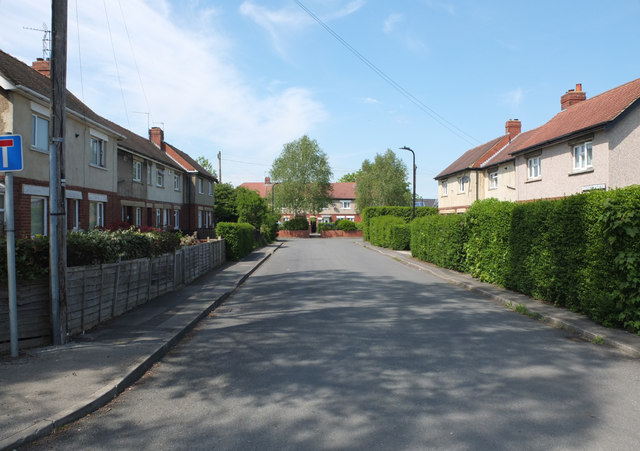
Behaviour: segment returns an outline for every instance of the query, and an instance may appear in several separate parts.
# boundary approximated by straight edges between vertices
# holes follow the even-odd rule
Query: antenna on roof
[[[42,29],[33,28],[29,27],[22,27],[25,29],[35,31],[40,31],[44,33],[42,41],[43,49],[42,48],[43,54],[43,59],[49,59],[51,50],[50,51],[51,39],[51,29],[50,31],[45,23],[43,23]]]

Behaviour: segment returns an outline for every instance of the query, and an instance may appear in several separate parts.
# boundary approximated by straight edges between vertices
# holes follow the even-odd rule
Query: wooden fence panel
[[[28,342],[30,346],[38,346],[50,344],[51,325],[49,321],[50,311],[49,280],[39,280],[19,283],[16,288],[18,326],[18,338],[21,345]],[[8,298],[8,291],[7,286],[3,284],[0,288],[0,352],[8,352],[10,348],[10,332]]]

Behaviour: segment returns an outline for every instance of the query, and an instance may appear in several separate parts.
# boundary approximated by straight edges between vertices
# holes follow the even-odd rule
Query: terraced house
[[[560,100],[560,112],[540,127],[521,133],[519,127],[516,133],[510,134],[509,142],[503,143],[500,138],[466,152],[435,178],[439,184],[439,205],[441,213],[463,212],[475,200],[494,197],[503,200],[524,201],[559,198],[596,189],[612,189],[640,183],[640,78],[588,99],[580,84],[565,93]],[[466,176],[469,181],[469,189],[463,197],[461,180]],[[448,189],[453,181],[454,190]]]
[[[217,182],[213,176],[183,153],[183,159],[173,158],[162,145],[140,136],[98,115],[68,91],[65,139],[65,153],[67,228],[71,230],[83,230],[114,225],[121,222],[139,226],[151,226],[169,229],[195,230],[199,224],[191,220],[192,212],[205,209],[211,212],[210,220],[202,223],[203,228],[213,224],[214,195],[194,198],[189,190],[193,180],[198,177],[212,184]],[[18,236],[46,235],[48,231],[49,183],[50,96],[49,61],[38,60],[31,67],[0,50],[0,132],[22,135],[24,170],[14,174],[15,229]],[[151,138],[158,132],[150,130]]]

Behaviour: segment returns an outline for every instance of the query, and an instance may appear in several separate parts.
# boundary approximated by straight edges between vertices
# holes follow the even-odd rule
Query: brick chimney
[[[505,130],[507,135],[508,133],[509,137],[509,141],[510,141],[514,138],[521,133],[521,121],[517,119],[509,119],[505,124]]]
[[[37,58],[37,60],[36,61],[32,63],[32,68],[44,75],[48,77],[50,77],[50,61],[49,59]]]
[[[571,89],[561,97],[561,110],[564,110],[573,105],[581,102],[586,100],[586,93],[582,89],[582,84],[578,83],[576,86],[575,90]]]
[[[149,131],[149,137],[152,142],[157,146],[162,149],[162,143],[164,140],[164,134],[163,130],[159,127],[152,127]]]
[[[270,185],[271,183],[270,177],[265,177],[265,185]]]

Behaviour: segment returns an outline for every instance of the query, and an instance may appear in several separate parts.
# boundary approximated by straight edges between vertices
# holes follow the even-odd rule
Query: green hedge
[[[288,230],[309,230],[309,223],[305,216],[297,216],[284,222],[281,229]]]
[[[370,231],[370,222],[372,218],[383,216],[394,216],[403,218],[406,223],[410,223],[413,211],[412,207],[366,207],[362,214],[362,221],[363,239],[366,241],[370,241],[369,235]],[[416,214],[416,218],[437,214],[437,208],[429,207],[417,207],[415,210]]]
[[[392,249],[401,250],[408,249],[410,240],[410,231],[409,226],[404,219],[396,216],[382,216],[372,218],[370,224],[370,241],[373,245]]]
[[[464,248],[467,241],[467,224],[465,215],[432,215],[414,219],[411,224],[411,241],[410,245],[412,256],[439,266],[462,272],[466,270],[466,256]]]
[[[255,228],[250,224],[246,223],[242,223],[220,222],[216,227],[216,234],[225,239],[226,259],[232,261],[237,261],[252,252],[254,248],[254,232]]]
[[[354,231],[358,230],[356,223],[354,221],[346,219],[341,219],[336,221],[335,226],[337,230],[350,231]]]

